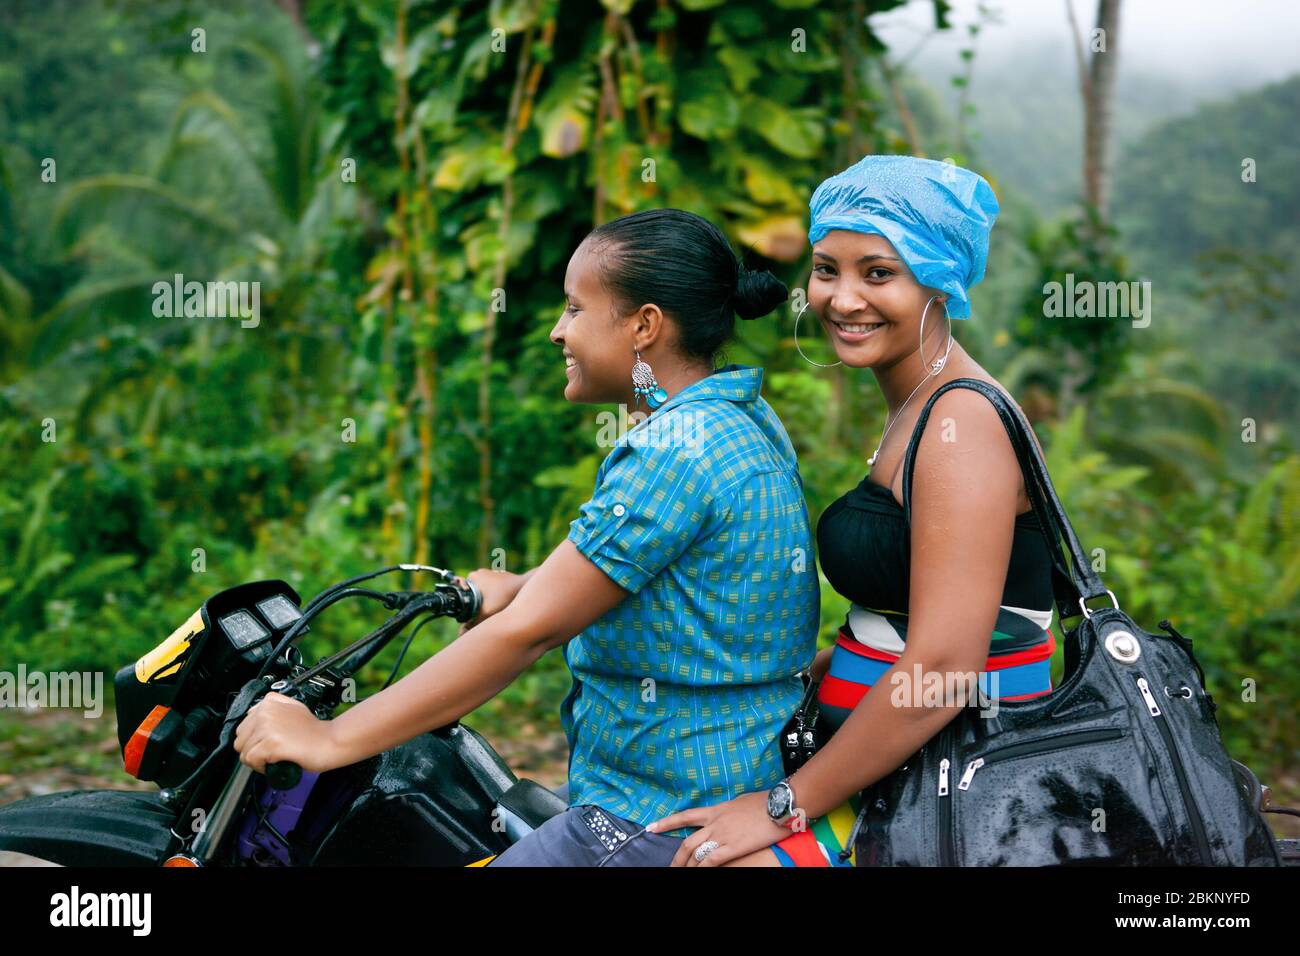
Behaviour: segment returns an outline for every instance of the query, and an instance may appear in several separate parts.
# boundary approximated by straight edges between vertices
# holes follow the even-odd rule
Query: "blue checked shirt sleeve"
[[[571,522],[568,539],[619,586],[635,594],[690,546],[709,521],[714,499],[708,476],[698,461],[677,447],[619,446],[611,452],[591,500],[581,506],[579,517]]]

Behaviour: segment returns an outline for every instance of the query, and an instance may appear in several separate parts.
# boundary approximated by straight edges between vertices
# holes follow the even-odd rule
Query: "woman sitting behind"
[[[984,396],[968,388],[953,388],[935,400],[924,430],[912,437],[920,412],[933,392],[955,378],[974,378],[998,385],[953,339],[950,319],[970,316],[967,290],[982,278],[997,203],[987,182],[961,167],[913,157],[870,156],[820,185],[811,200],[813,265],[807,299],[845,367],[870,369],[889,410],[882,438],[859,485],[825,509],[817,525],[818,557],[827,580],[853,604],[834,647],[818,655],[820,722],[834,734],[803,767],[768,793],[750,793],[724,804],[671,815],[654,827],[698,826],[673,859],[675,865],[851,866],[854,822],[861,819],[860,791],[894,771],[942,729],[967,702],[961,688],[977,684],[983,696],[1000,700],[1026,699],[1050,692],[1052,595],[1049,553],[1030,506],[1017,460],[997,410]],[[903,512],[903,459],[910,437],[917,442],[909,527]],[[929,692],[937,685],[956,690],[936,704]]]

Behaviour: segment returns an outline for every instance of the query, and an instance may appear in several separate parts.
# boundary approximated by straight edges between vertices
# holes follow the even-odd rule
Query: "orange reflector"
[[[128,742],[124,750],[124,763],[126,772],[138,777],[141,763],[152,731],[171,709],[162,705],[156,705],[137,728]]]
[[[196,859],[192,857],[184,855],[176,855],[167,859],[163,864],[164,867],[185,867],[198,868],[200,865]]]

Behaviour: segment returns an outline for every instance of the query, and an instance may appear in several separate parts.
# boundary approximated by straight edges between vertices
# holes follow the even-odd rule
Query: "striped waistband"
[[[1053,631],[1045,630],[1043,642],[1032,647],[998,653],[991,651],[987,657],[983,670],[996,670],[1044,661],[1051,658],[1057,646]],[[847,628],[840,628],[835,645],[860,657],[888,664],[892,664],[900,659],[901,655],[879,650],[864,644],[857,640]]]
[[[1000,605],[991,637],[989,657],[994,660],[1013,653],[1040,648],[1049,641],[1053,610],[1039,610]],[[852,604],[845,623],[840,632],[859,645],[898,658],[904,651],[908,619],[907,613],[872,609]]]
[[[818,688],[817,699],[833,730],[897,661],[900,657],[863,646],[841,630],[828,670]],[[1048,642],[1040,647],[988,657],[977,678],[980,690],[989,697],[1007,701],[1026,700],[1051,691],[1050,659],[1056,648],[1055,635],[1047,631]]]

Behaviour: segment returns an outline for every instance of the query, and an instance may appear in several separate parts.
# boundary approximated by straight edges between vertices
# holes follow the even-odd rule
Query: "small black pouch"
[[[800,675],[805,685],[804,695],[795,713],[783,728],[780,735],[781,754],[786,777],[791,775],[812,757],[822,742],[817,727],[819,712],[816,698],[819,681],[813,679],[807,670]]]

